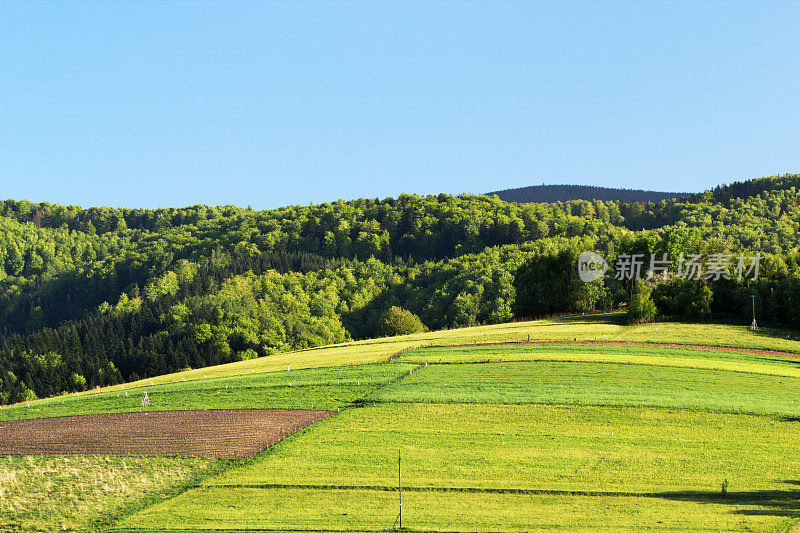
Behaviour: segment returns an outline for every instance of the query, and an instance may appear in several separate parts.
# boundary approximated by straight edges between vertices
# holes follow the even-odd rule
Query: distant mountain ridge
[[[666,192],[578,185],[536,185],[526,187],[509,189],[485,193],[489,195],[497,195],[502,201],[520,203],[545,203],[562,202],[576,200],[590,200],[633,202],[659,202],[666,199],[689,197],[691,193]]]

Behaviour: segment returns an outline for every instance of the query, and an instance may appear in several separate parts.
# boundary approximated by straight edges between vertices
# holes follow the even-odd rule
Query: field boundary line
[[[684,349],[717,351],[747,353],[759,355],[770,355],[793,358],[800,358],[800,353],[758,349],[752,348],[742,348],[726,346],[695,345],[689,344],[627,341],[518,341],[444,345],[426,345],[413,348],[423,350],[449,348],[477,348],[497,346],[536,346],[559,345],[585,345],[647,347],[675,348]]]
[[[536,354],[535,358],[518,359],[510,358],[503,359],[499,358],[495,360],[490,359],[465,361],[461,360],[428,360],[428,365],[468,365],[493,364],[556,363],[614,365],[640,366],[664,368],[672,368],[734,373],[763,376],[782,377],[796,379],[800,376],[780,372],[781,367],[765,364],[758,364],[764,369],[746,369],[724,368],[710,364],[706,366],[698,364],[679,364],[679,360],[659,362],[643,360],[602,360],[582,359],[578,357],[568,358],[560,358],[551,354]],[[727,361],[716,359],[708,359],[708,361]],[[638,358],[647,356],[634,356]]]
[[[751,411],[741,411],[717,409],[702,407],[681,407],[655,404],[651,405],[646,404],[604,403],[589,402],[583,403],[545,402],[540,401],[534,402],[519,402],[497,401],[492,402],[459,400],[449,401],[438,399],[434,401],[425,401],[415,400],[411,401],[395,400],[381,400],[377,399],[368,401],[369,405],[429,405],[452,406],[456,405],[471,406],[506,406],[517,407],[538,406],[562,408],[579,408],[584,407],[593,408],[627,409],[669,411],[687,411],[699,413],[748,417],[770,418],[777,421],[792,422],[800,422],[800,418],[789,415]]]
[[[394,353],[387,359],[386,363],[390,363],[391,362],[396,358],[407,352],[418,349],[424,347],[421,345],[417,345],[415,346],[410,346],[402,349]]]
[[[719,491],[709,490],[688,490],[639,492],[629,491],[607,491],[585,490],[505,488],[481,487],[470,487],[408,486],[404,485],[401,490],[415,492],[439,492],[446,493],[451,492],[497,494],[532,495],[552,495],[602,497],[684,498],[692,498],[700,495],[706,497],[718,496],[720,499],[753,498],[766,500],[785,495],[788,491],[776,489],[771,490],[730,492],[723,494]],[[391,492],[397,492],[399,487],[383,485],[346,485],[324,484],[242,484],[204,485],[204,488],[225,489],[262,489],[339,490],[348,491],[357,490]]]

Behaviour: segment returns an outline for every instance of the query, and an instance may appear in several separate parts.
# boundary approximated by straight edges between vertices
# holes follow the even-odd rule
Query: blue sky
[[[488,191],[547,182],[694,192],[726,182],[800,170],[800,2],[732,2],[518,2],[486,1],[373,2],[23,1],[4,0],[0,2],[0,197],[70,204],[145,207],[234,204],[262,209],[363,197]]]

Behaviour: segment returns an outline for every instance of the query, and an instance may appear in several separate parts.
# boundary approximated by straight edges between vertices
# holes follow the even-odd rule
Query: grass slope
[[[535,494],[452,493],[403,491],[403,531],[418,531],[423,527],[429,531],[455,532],[540,531],[594,532],[599,531],[687,531],[708,532],[731,531],[785,531],[789,520],[782,514],[787,503],[793,504],[800,496],[796,490],[778,492],[733,494],[723,499],[718,493],[668,494],[648,498],[638,497]],[[158,504],[127,522],[143,528],[120,528],[116,533],[177,533],[181,530],[159,528],[158,523],[180,524],[191,531],[208,530],[242,533],[253,531],[385,531],[397,525],[398,501],[396,492],[360,490],[319,490],[240,488],[210,488],[203,491],[192,491],[178,500],[184,505]],[[223,529],[231,524],[237,524],[237,529]]]
[[[378,404],[358,409],[350,409],[284,441],[249,464],[208,480],[206,485],[247,485],[270,484],[395,486],[396,482],[397,450],[402,450],[405,485],[421,487],[476,488],[642,492],[686,490],[717,490],[727,477],[733,490],[784,489],[783,481],[796,479],[800,466],[800,449],[794,444],[800,435],[800,423],[749,415],[622,407],[473,404]]]
[[[399,382],[388,385],[367,398],[372,401],[454,403],[520,403],[649,406],[761,414],[800,418],[800,379],[788,377],[716,370],[611,363],[539,362],[525,362],[430,365]]]
[[[416,530],[468,530],[492,528],[523,530],[532,527],[569,529],[602,526],[614,529],[664,529],[665,523],[682,530],[705,524],[712,529],[787,526],[785,511],[769,500],[795,497],[800,454],[794,443],[800,435],[800,424],[757,416],[654,409],[521,405],[378,404],[347,411],[283,442],[245,466],[231,470],[170,501],[145,510],[120,524],[128,528],[281,528],[382,529],[390,526],[396,512],[391,491],[396,484],[397,450],[402,450],[406,524]],[[737,499],[723,500],[719,489],[726,478]],[[575,514],[551,514],[557,509]]]
[[[322,369],[287,370],[262,374],[216,378],[149,386],[136,390],[124,389],[87,395],[70,395],[35,402],[30,406],[20,404],[0,410],[0,421],[78,415],[109,413],[203,409],[259,409],[270,408],[336,410],[366,396],[378,388],[407,373],[418,365],[402,364],[346,366]],[[142,409],[141,401],[145,389],[151,403],[150,408]]]
[[[800,361],[775,355],[643,346],[488,346],[461,348],[455,345],[529,341],[607,341],[691,344],[800,352],[800,343],[778,330],[749,331],[745,326],[673,324],[621,326],[616,314],[599,314],[428,333],[314,349],[163,376],[87,394],[64,396],[0,410],[0,420],[138,410],[144,386],[155,410],[210,408],[344,408],[341,412],[281,442],[263,454],[174,497],[154,504],[158,490],[125,500],[123,508],[147,507],[116,525],[141,532],[168,529],[285,529],[384,530],[395,520],[396,450],[403,453],[405,525],[417,530],[690,530],[785,530],[800,513],[799,490],[800,452],[795,450],[800,431],[795,404],[800,396]],[[119,514],[107,493],[80,492],[93,478],[94,458],[84,458],[85,463],[59,491],[45,493],[55,504],[70,507],[73,497],[93,503],[71,505],[80,511],[66,522],[67,529]],[[3,519],[21,530],[60,530],[64,515],[33,515],[27,505],[16,505]],[[50,466],[44,478],[28,474],[39,467],[18,458],[17,494],[40,493],[42,484],[57,475]],[[721,498],[720,485],[725,478],[731,483],[729,498]],[[458,364],[424,365],[425,361]]]
[[[289,366],[294,369],[327,367],[375,363],[385,361],[398,352],[421,346],[508,342],[569,340],[672,343],[746,348],[800,353],[800,344],[795,333],[787,330],[764,328],[754,333],[746,325],[665,323],[623,326],[621,313],[598,313],[584,316],[579,315],[542,320],[491,325],[431,332],[388,338],[373,339],[276,355],[201,369],[197,369],[150,378],[127,384],[126,388],[149,386],[151,381],[160,384],[209,378],[278,371]],[[120,390],[119,385],[102,390]]]
[[[184,457],[59,456],[55,457],[0,457],[0,531],[28,532],[73,531],[89,529],[108,521],[109,515],[123,514],[143,500],[162,500],[172,495],[194,477],[202,475],[215,467],[218,461]]]
[[[522,344],[518,345],[487,345],[456,347],[435,347],[414,349],[397,356],[397,361],[421,364],[428,363],[454,363],[532,361],[603,362],[626,363],[646,365],[725,370],[800,378],[800,358],[743,352],[705,349],[651,346],[596,345],[543,344]]]

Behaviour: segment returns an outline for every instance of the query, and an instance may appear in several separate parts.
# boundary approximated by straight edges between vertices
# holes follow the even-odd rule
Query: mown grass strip
[[[291,436],[241,468],[236,468],[207,481],[207,485],[240,485],[281,484],[394,486],[397,472],[397,450],[402,450],[404,479],[410,486],[497,488],[506,487],[561,490],[647,492],[685,490],[717,490],[726,478],[732,490],[783,488],[782,480],[796,479],[800,466],[800,451],[794,443],[800,438],[800,423],[760,416],[652,408],[485,404],[374,404],[345,411],[319,422],[301,434]]]
[[[270,408],[291,409],[310,409],[334,411],[365,397],[379,388],[406,374],[419,365],[415,363],[387,365],[357,365],[318,369],[286,370],[270,373],[207,379],[151,386],[135,390],[117,387],[117,390],[89,395],[68,395],[32,403],[31,407],[21,404],[0,410],[0,421],[94,414],[209,409],[266,409]],[[148,393],[150,404],[146,409],[141,406],[144,391]]]
[[[800,418],[800,379],[787,377],[715,370],[707,370],[613,363],[585,363],[540,361],[530,362],[452,364],[434,364],[410,375],[402,381],[382,388],[368,397],[369,401],[387,402],[482,403],[627,406],[676,408]]]
[[[614,497],[666,498],[675,499],[682,498],[689,499],[701,496],[710,500],[718,499],[723,500],[733,499],[744,500],[768,500],[785,497],[789,495],[795,496],[800,506],[800,490],[775,490],[730,492],[714,491],[683,490],[656,492],[605,491],[589,490],[566,490],[539,488],[487,487],[447,487],[403,485],[401,491],[418,492],[433,492],[482,494],[546,495]],[[399,492],[398,486],[376,485],[274,484],[266,484],[236,485],[212,485],[216,488],[241,489],[290,489],[313,490],[367,491]]]
[[[528,494],[411,491],[403,493],[403,526],[411,531],[461,532],[466,531],[734,531],[780,531],[791,525],[792,519],[786,514],[786,504],[798,501],[796,492],[746,493],[729,498],[708,492],[673,494],[665,493],[657,498],[643,498],[639,496],[594,496],[551,494]],[[384,531],[392,528],[398,513],[398,495],[390,491],[275,489],[232,489],[215,487],[190,491],[176,498],[176,505],[159,504],[125,521],[118,531],[213,530],[265,531]]]
[[[455,363],[529,361],[608,362],[642,364],[688,368],[714,369],[792,377],[800,377],[800,359],[746,352],[647,346],[580,344],[542,344],[527,343],[458,347],[432,347],[408,350],[396,361],[414,363]]]

